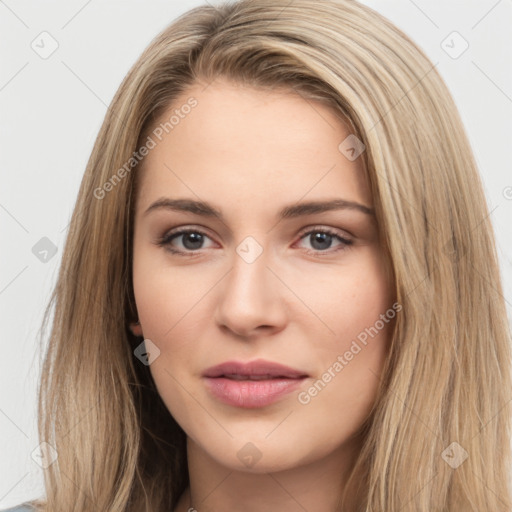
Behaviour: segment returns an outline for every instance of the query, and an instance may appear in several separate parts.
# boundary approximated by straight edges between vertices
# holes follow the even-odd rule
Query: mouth
[[[276,378],[289,378],[294,379],[308,376],[306,372],[290,367],[269,361],[260,359],[246,363],[234,361],[228,361],[212,367],[203,372],[203,377],[212,378],[217,378],[221,377],[230,378],[238,380],[266,380]]]
[[[276,376],[268,374],[264,375],[250,375],[228,374],[223,374],[216,378],[224,378],[233,380],[246,381],[257,381],[264,380],[281,379],[290,378],[283,376]]]
[[[227,362],[210,368],[202,374],[209,392],[218,400],[229,405],[242,408],[258,408],[267,406],[289,393],[298,388],[309,375],[302,371],[275,363],[262,360],[258,360],[249,363]]]

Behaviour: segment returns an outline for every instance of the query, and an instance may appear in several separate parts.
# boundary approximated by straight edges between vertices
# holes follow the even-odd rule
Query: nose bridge
[[[233,267],[229,277],[226,293],[231,294],[233,298],[238,300],[241,310],[245,303],[248,309],[257,306],[259,301],[262,305],[267,299],[264,295],[271,296],[273,284],[268,282],[268,274],[270,273],[267,267],[269,263],[268,252],[253,236],[248,236],[237,245],[233,257]]]
[[[232,268],[226,277],[217,308],[217,321],[227,326],[232,330],[240,334],[247,333],[260,326],[270,326],[275,327],[282,324],[284,320],[284,312],[283,301],[280,295],[279,282],[268,268],[271,264],[268,251],[253,237],[247,237],[236,246]]]
[[[233,257],[233,267],[230,278],[230,285],[234,286],[237,292],[247,294],[249,298],[255,294],[264,291],[269,271],[267,267],[269,263],[268,259],[268,250],[264,250],[262,246],[252,237],[248,237],[236,247],[236,253]],[[267,285],[267,292],[270,291]]]

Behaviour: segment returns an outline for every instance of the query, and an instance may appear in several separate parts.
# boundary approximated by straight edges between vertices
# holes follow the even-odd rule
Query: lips
[[[309,377],[305,372],[273,362],[262,360],[258,360],[248,363],[230,361],[210,368],[202,374],[207,388],[214,397],[224,403],[232,406],[244,408],[255,408],[267,406],[299,387],[305,379]]]
[[[295,379],[309,376],[305,372],[273,362],[262,360],[256,360],[256,361],[245,363],[233,361],[229,361],[207,369],[203,374],[204,377],[213,378],[223,377],[228,378],[232,378],[238,380],[261,380],[277,378],[286,378]]]

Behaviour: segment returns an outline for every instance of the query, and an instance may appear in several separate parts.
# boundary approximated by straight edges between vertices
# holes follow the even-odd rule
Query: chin
[[[287,438],[287,444],[282,437],[277,437],[273,440],[265,439],[266,433],[259,436],[245,435],[242,442],[239,437],[230,440],[229,445],[223,445],[212,451],[212,446],[207,446],[207,453],[218,464],[223,466],[232,471],[254,474],[260,474],[290,470],[314,462],[331,451],[331,447],[307,447],[297,439]]]

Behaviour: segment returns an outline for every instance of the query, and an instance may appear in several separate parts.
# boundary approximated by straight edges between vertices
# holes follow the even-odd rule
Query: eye
[[[164,247],[172,253],[185,256],[193,254],[194,252],[206,248],[202,245],[206,239],[210,239],[205,233],[197,229],[186,228],[182,229],[179,229],[169,233],[157,241],[157,245]],[[181,239],[181,248],[175,248],[172,244],[174,241]]]
[[[209,236],[199,229],[185,228],[179,228],[166,234],[155,242],[162,247],[174,254],[182,256],[192,256],[203,249],[208,248],[204,246],[205,240],[211,240]],[[330,253],[345,249],[353,243],[353,241],[342,236],[336,231],[324,228],[314,228],[302,234],[299,241],[309,240],[313,249],[306,251],[320,256],[321,253]],[[177,247],[173,243],[177,240],[181,240],[181,247]],[[333,242],[338,242],[334,249],[332,249]]]
[[[306,240],[310,242],[313,249],[307,252],[316,253],[326,252],[330,253],[346,249],[346,247],[352,245],[353,241],[340,235],[338,232],[324,228],[315,228],[308,231],[302,235],[300,240]],[[331,248],[334,241],[338,241],[336,248],[332,249]]]

